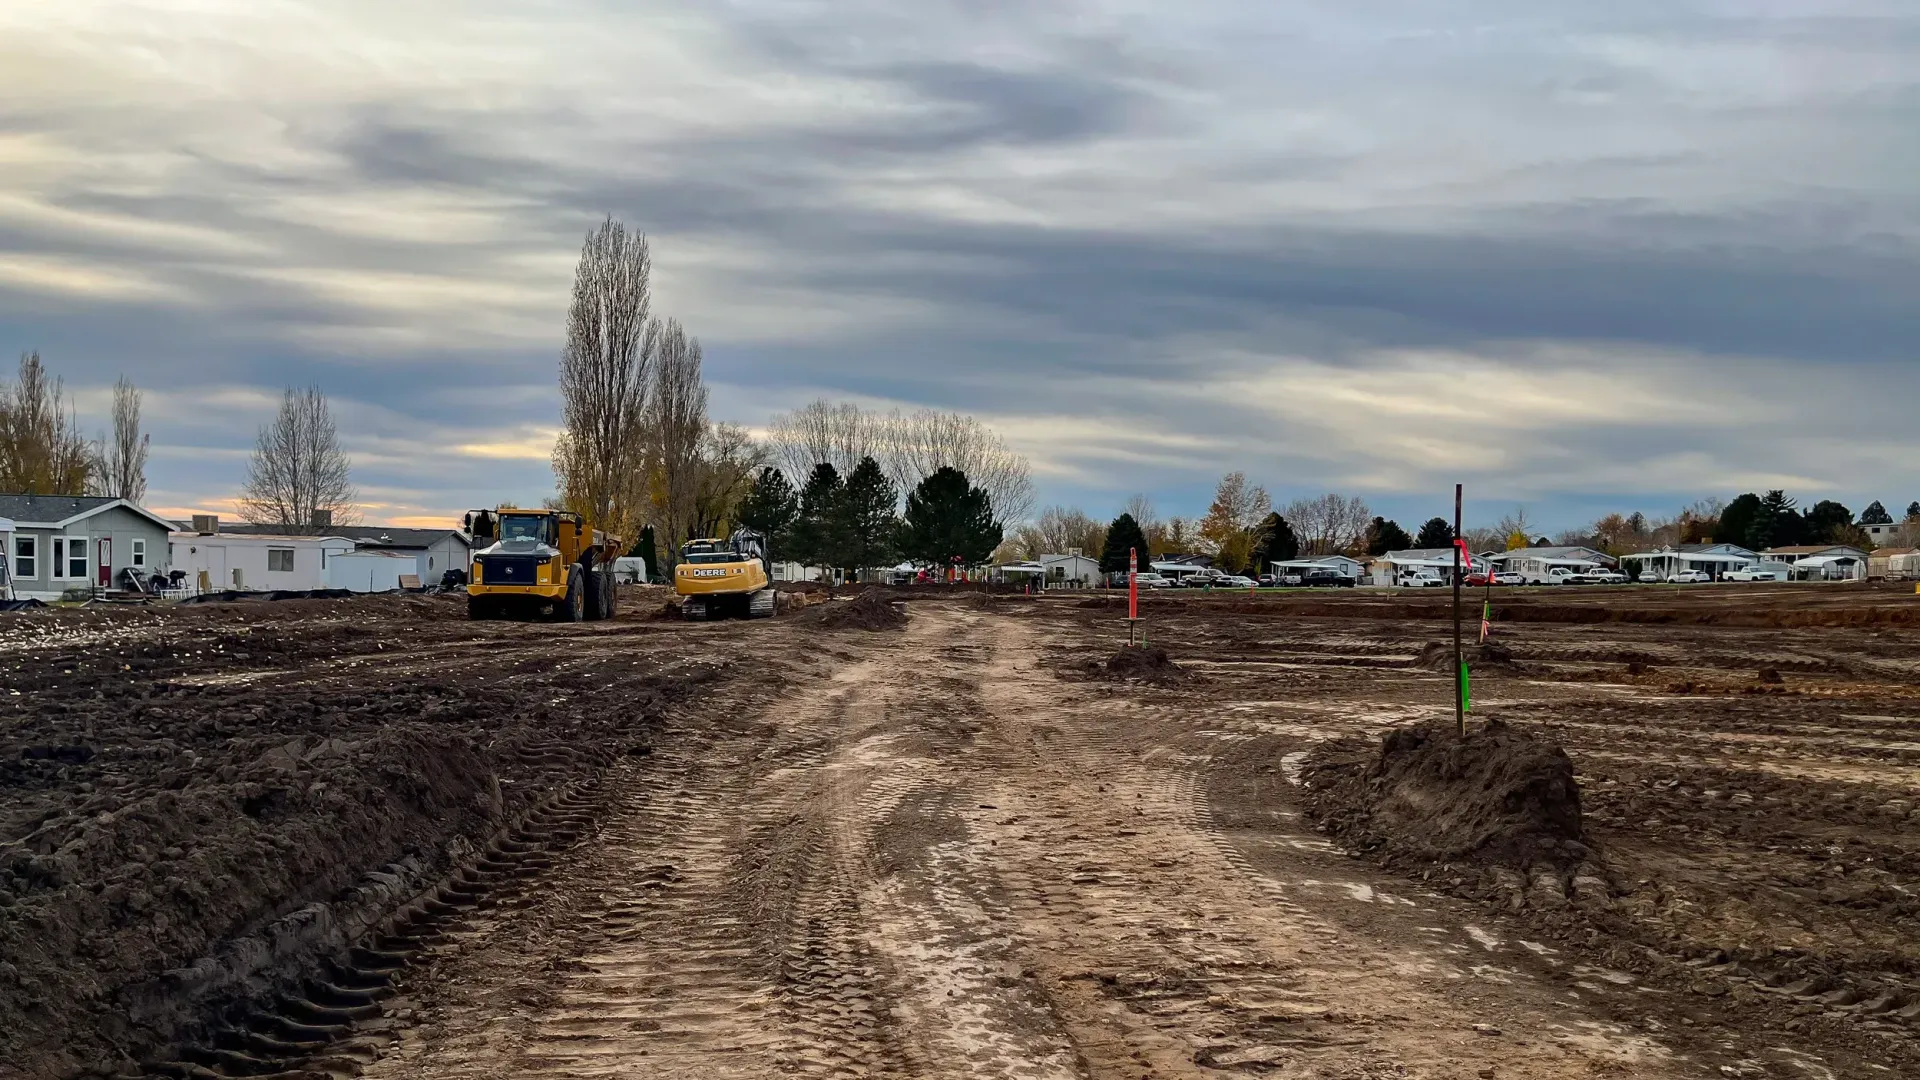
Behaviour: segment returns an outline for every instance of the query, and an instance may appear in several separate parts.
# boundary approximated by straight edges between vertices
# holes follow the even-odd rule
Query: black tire
[[[579,564],[575,564],[570,574],[566,597],[558,613],[560,621],[578,623],[586,619],[586,587],[584,568]]]
[[[495,606],[488,598],[469,595],[467,603],[468,615],[470,620],[487,620],[495,617]]]
[[[584,562],[576,565],[576,572],[581,576],[583,600],[583,617],[585,621],[598,621],[604,617],[604,589],[603,584],[606,574],[603,570],[589,566]]]

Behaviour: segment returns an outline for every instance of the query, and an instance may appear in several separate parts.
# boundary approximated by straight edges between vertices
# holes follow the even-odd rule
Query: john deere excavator
[[[475,549],[467,592],[470,619],[535,618],[574,622],[612,618],[618,609],[613,561],[623,550],[619,539],[589,528],[579,515],[563,511],[503,506],[494,511],[480,510],[467,513],[465,523]]]
[[[712,538],[691,540],[683,546],[674,579],[683,617],[691,621],[731,615],[749,618],[769,617],[775,612],[775,593],[771,586],[771,566],[764,534],[741,527],[725,539]]]

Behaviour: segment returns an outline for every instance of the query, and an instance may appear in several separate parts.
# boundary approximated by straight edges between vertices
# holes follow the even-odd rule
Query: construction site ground
[[[1300,771],[1324,742],[1452,716],[1449,609],[1442,591],[1152,595],[1141,627],[1180,670],[1122,679],[1099,665],[1127,639],[1123,596],[985,596],[925,586],[866,599],[905,607],[904,627],[811,604],[767,621],[687,624],[663,616],[664,592],[629,588],[619,620],[566,626],[467,621],[457,596],[398,596],[0,614],[0,1077],[281,1075],[404,1078],[662,1077],[1467,1078],[1920,1076],[1920,599],[1905,585],[1494,590],[1493,650],[1473,677],[1473,723],[1498,720],[1563,745],[1576,770],[1595,863],[1570,893],[1494,868],[1376,858],[1316,829]]]

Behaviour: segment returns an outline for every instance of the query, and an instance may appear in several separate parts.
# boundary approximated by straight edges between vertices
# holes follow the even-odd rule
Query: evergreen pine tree
[[[1269,513],[1256,529],[1255,556],[1252,561],[1257,573],[1271,573],[1271,564],[1293,560],[1298,557],[1300,546],[1296,535],[1284,518],[1277,513]]]
[[[870,569],[892,563],[896,558],[899,523],[895,510],[898,497],[894,486],[873,458],[864,456],[849,475],[836,503],[834,534],[838,544],[833,564],[851,572]]]
[[[923,479],[908,496],[899,539],[900,554],[906,558],[932,567],[971,566],[986,563],[1003,538],[1003,526],[993,518],[990,498],[984,489],[972,486],[963,472],[951,467],[943,467]]]
[[[642,528],[638,538],[628,554],[643,559],[648,581],[657,583],[666,581],[658,557],[656,536],[653,526],[649,524]]]
[[[1104,573],[1121,573],[1141,568],[1129,565],[1129,551],[1136,552],[1142,567],[1149,559],[1149,547],[1144,531],[1130,513],[1122,513],[1109,525],[1100,559],[1100,570]]]
[[[1419,549],[1449,548],[1454,540],[1453,530],[1449,522],[1440,517],[1434,517],[1425,522],[1413,542],[1413,547]]]
[[[1418,546],[1395,521],[1376,516],[1369,527],[1366,538],[1366,546],[1367,554],[1374,556],[1384,555],[1392,551],[1406,550]]]
[[[1761,513],[1761,500],[1757,494],[1749,492],[1737,496],[1722,511],[1714,530],[1714,541],[1721,543],[1727,543],[1748,548],[1756,551],[1765,546],[1755,535],[1757,523]]]
[[[752,486],[737,508],[735,516],[740,524],[760,532],[766,537],[769,551],[775,560],[788,560],[794,525],[800,514],[799,497],[780,469],[768,467],[761,470]]]
[[[1858,520],[1861,525],[1892,524],[1892,517],[1880,501],[1874,500],[1861,513]],[[1910,509],[1920,509],[1920,503],[1916,503]]]
[[[1779,489],[1773,489],[1761,498],[1751,534],[1754,541],[1750,546],[1757,550],[1769,547],[1793,545],[1803,542],[1805,529],[1803,520],[1796,507],[1796,501]]]
[[[836,469],[829,463],[822,462],[815,466],[800,496],[798,515],[790,529],[789,544],[792,560],[811,566],[838,566],[835,555],[841,548],[836,532],[838,504],[844,485]]]

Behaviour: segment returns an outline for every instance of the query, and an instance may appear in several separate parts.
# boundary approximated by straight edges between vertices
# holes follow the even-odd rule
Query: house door
[[[97,577],[99,585],[104,588],[112,587],[112,542],[110,538],[103,537],[98,539]]]

